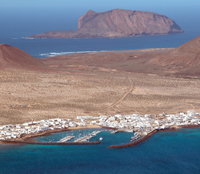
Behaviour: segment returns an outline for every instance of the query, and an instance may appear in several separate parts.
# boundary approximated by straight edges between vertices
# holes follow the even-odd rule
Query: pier
[[[68,136],[66,137],[65,137],[58,141],[59,142],[66,142],[74,138],[76,136]]]
[[[90,135],[89,135],[87,136],[86,136],[79,138],[73,141],[76,142],[89,142],[90,139],[94,137]]]
[[[88,141],[102,131],[94,131],[88,135],[81,137],[73,141],[76,142],[90,142]]]

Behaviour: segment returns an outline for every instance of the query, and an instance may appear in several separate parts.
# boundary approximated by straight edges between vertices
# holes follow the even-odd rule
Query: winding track
[[[132,91],[134,87],[132,79],[129,77],[128,76],[129,83],[130,81],[130,86],[129,90],[125,93],[124,93],[122,97],[111,105],[110,104],[109,108],[113,108],[114,107],[124,100],[127,95]]]

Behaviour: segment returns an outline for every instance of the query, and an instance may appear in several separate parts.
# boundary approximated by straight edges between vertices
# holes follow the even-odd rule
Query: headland
[[[116,9],[105,12],[100,12],[98,13],[90,10],[78,20],[78,30],[72,31],[73,30],[67,31],[50,31],[43,34],[36,34],[31,36],[27,38],[107,38],[122,37],[126,37],[142,35],[157,35],[170,34],[183,33],[184,31],[177,25],[175,21],[163,15],[151,12],[139,11],[133,10]]]

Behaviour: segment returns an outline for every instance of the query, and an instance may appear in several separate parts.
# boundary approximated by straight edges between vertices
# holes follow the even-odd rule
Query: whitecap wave
[[[100,52],[104,52],[102,51],[77,51],[73,52],[56,52],[46,53],[40,54],[40,56],[45,57],[51,57],[63,55],[68,55],[81,53],[85,53]]]
[[[22,39],[33,39],[35,38],[26,37],[22,37]]]

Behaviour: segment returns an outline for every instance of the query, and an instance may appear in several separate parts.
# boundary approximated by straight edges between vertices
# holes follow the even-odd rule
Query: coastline
[[[101,131],[93,131],[94,134],[90,134],[82,137],[78,139],[73,142],[65,142],[72,138],[70,135],[61,140],[63,141],[53,142],[39,142],[33,137],[49,136],[53,133],[63,132],[75,130],[86,129],[110,129],[114,131],[130,132],[134,133],[129,143],[120,145],[111,145],[107,148],[122,148],[134,146],[146,140],[156,133],[160,131],[175,131],[186,128],[193,128],[200,127],[200,113],[195,113],[197,112],[191,110],[186,113],[181,113],[173,115],[163,113],[158,116],[149,114],[143,116],[138,114],[126,115],[122,115],[118,114],[113,116],[101,116],[97,117],[91,116],[77,116],[76,122],[71,119],[66,120],[58,118],[46,120],[36,121],[24,123],[21,125],[5,125],[0,127],[1,131],[1,136],[0,143],[19,144],[29,144],[52,145],[64,145],[87,144],[100,144],[101,142],[97,141],[89,142],[90,137],[91,138]],[[100,140],[104,140],[102,136]]]
[[[101,144],[101,142],[100,141],[86,142],[40,142],[24,141],[17,141],[11,140],[13,141],[9,140],[2,140],[4,141],[0,141],[4,144],[28,144],[43,145],[90,145]]]
[[[164,132],[177,131],[181,129],[194,128],[200,127],[200,125],[185,125],[183,126],[177,127],[173,127],[168,129],[156,130],[153,131],[147,135],[140,138],[132,142],[126,144],[120,145],[112,145],[107,148],[114,148],[112,149],[125,148],[135,146],[145,141],[158,132]]]
[[[64,132],[68,131],[85,129],[100,128],[104,128],[108,129],[117,130],[116,128],[105,127],[96,125],[87,125],[87,127],[76,127],[59,130],[48,130],[44,132],[26,135],[20,138],[9,140],[1,140],[0,143],[5,144],[21,144],[19,145],[26,144],[45,145],[92,145],[101,144],[101,142],[100,141],[86,142],[34,142],[34,138],[33,140],[32,138],[44,136],[49,136],[54,133]],[[173,127],[166,129],[155,130],[144,136],[132,142],[126,144],[118,145],[111,145],[107,148],[113,149],[124,148],[135,146],[145,141],[150,138],[155,134],[159,132],[176,131],[181,130],[179,129],[195,128],[200,127],[200,125],[182,125],[184,126]]]
[[[149,138],[157,132],[157,130],[154,130],[154,131],[147,135],[134,141],[127,144],[119,145],[112,145],[107,148],[114,148],[112,149],[116,148],[114,149],[119,148],[124,148],[134,146],[142,142],[143,142]]]
[[[9,142],[15,144],[15,142],[20,142],[18,143],[23,144],[22,141],[26,144],[31,144],[32,141],[32,144],[34,140],[33,138],[44,136],[49,136],[53,134],[53,133],[57,133],[69,131],[75,130],[88,129],[102,128],[101,126],[95,125],[87,125],[84,127],[79,126],[75,127],[61,129],[51,130],[47,130],[43,132],[36,133],[30,134],[26,134],[19,138],[12,139],[8,140],[0,140],[0,144],[1,143]],[[69,144],[68,142],[67,144]],[[75,144],[77,144],[76,142]]]

